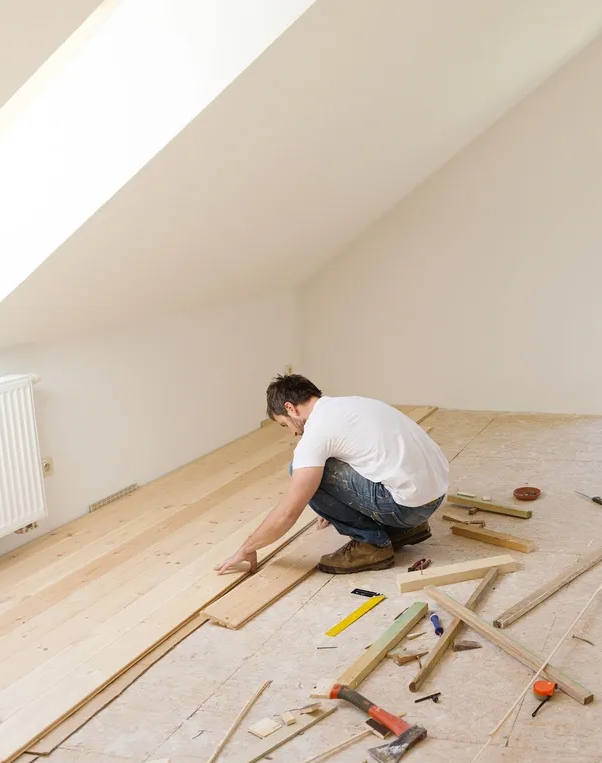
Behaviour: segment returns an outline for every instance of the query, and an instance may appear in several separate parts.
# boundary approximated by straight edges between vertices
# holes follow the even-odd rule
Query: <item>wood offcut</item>
[[[446,499],[448,503],[455,505],[462,506],[471,509],[477,509],[493,513],[497,513],[524,519],[528,519],[532,517],[532,511],[519,508],[511,505],[501,504],[470,498],[456,494],[449,494]]]
[[[437,567],[430,567],[423,571],[402,573],[397,578],[398,589],[402,592],[406,592],[418,590],[430,585],[446,585],[484,577],[494,566],[501,573],[514,572],[520,568],[520,564],[510,555],[502,555]]]
[[[564,570],[556,577],[519,601],[500,615],[494,621],[494,626],[501,629],[505,628],[533,609],[579,576],[590,569],[602,560],[602,547],[588,555],[580,561]]]
[[[510,534],[498,532],[492,530],[455,524],[451,526],[451,532],[455,535],[465,537],[493,545],[499,546],[524,553],[529,553],[535,550],[535,543],[528,539],[518,537]]]

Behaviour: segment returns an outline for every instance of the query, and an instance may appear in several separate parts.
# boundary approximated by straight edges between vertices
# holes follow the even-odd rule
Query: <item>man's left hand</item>
[[[258,560],[257,559],[257,551],[248,552],[241,548],[236,553],[214,568],[218,573],[220,575],[236,568],[240,563],[245,561],[250,563],[250,568],[252,573],[256,572]]]

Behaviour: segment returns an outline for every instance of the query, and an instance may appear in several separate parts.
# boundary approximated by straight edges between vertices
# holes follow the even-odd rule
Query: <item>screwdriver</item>
[[[598,496],[595,496],[591,497],[579,491],[574,491],[578,494],[602,506],[602,497]]]

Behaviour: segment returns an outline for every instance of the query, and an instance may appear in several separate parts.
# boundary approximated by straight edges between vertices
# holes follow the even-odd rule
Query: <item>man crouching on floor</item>
[[[257,565],[257,550],[275,542],[293,526],[308,504],[319,517],[318,526],[323,529],[331,523],[340,534],[352,539],[337,551],[322,557],[318,567],[323,572],[339,574],[386,569],[394,565],[394,550],[423,541],[431,536],[428,518],[441,504],[448,487],[448,462],[438,446],[415,422],[394,408],[380,401],[361,397],[327,397],[305,377],[294,374],[277,377],[267,388],[267,410],[269,417],[301,438],[295,449],[290,483],[278,504],[236,553],[215,568],[220,575],[244,561],[249,561],[254,572]]]

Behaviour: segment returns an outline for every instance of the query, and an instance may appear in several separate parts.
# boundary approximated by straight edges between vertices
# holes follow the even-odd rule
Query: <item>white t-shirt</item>
[[[316,403],[305,425],[304,432],[295,450],[292,469],[324,466],[328,458],[332,457],[345,462],[366,479],[383,485],[390,493],[397,504],[409,507],[417,507],[430,502],[445,494],[448,488],[449,463],[439,447],[419,425],[396,409],[381,401],[360,397],[322,397]]]

